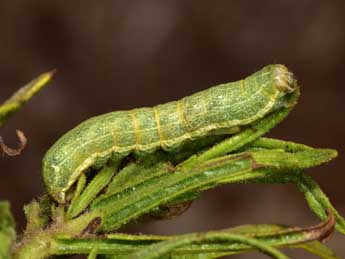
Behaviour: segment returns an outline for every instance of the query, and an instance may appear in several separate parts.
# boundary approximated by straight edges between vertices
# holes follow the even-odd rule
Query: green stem
[[[24,259],[33,258],[38,259],[45,258],[52,254],[55,249],[56,245],[53,238],[50,234],[50,233],[45,232],[41,232],[33,236],[28,236],[27,238],[28,240],[24,239],[21,244],[19,244],[18,250],[13,253],[13,258],[16,259]]]
[[[53,71],[42,74],[32,81],[23,87],[13,94],[13,96],[3,103],[0,107],[0,127],[5,123],[7,119],[11,116],[17,111],[30,99],[36,94],[50,81],[53,76],[55,71]]]
[[[203,234],[189,234],[181,236],[177,238],[166,241],[161,242],[157,244],[152,245],[147,248],[143,249],[136,253],[130,256],[134,259],[152,259],[159,258],[180,247],[190,245],[195,243],[210,242],[235,242],[245,244],[257,249],[274,257],[278,259],[289,259],[278,250],[256,239],[237,234],[225,233],[216,233],[211,232]]]
[[[331,214],[327,220],[315,226],[304,228],[285,227],[278,225],[246,225],[224,230],[210,232],[205,234],[201,233],[191,234],[199,237],[212,236],[213,234],[214,239],[203,239],[196,243],[175,247],[170,253],[176,255],[183,255],[188,256],[206,254],[231,254],[240,253],[255,249],[251,244],[241,242],[238,240],[226,240],[226,242],[221,238],[217,240],[216,236],[222,237],[223,234],[229,234],[256,239],[267,246],[274,247],[295,247],[300,245],[304,248],[320,254],[329,255],[329,252],[319,252],[326,249],[322,245],[317,242],[312,242],[310,246],[302,245],[302,243],[320,239],[328,233],[332,226],[333,218]],[[102,235],[102,238],[95,236],[77,237],[66,235],[58,235],[52,235],[53,240],[50,252],[51,255],[78,254],[94,254],[96,249],[98,254],[111,254],[121,256],[125,256],[151,246],[166,241],[174,242],[186,237],[186,235],[168,236],[142,235],[114,234]]]

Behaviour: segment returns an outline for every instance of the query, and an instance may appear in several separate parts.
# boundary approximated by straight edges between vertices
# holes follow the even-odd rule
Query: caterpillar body
[[[231,134],[240,131],[242,126],[248,125],[264,117],[268,114],[283,107],[289,106],[288,96],[296,89],[297,84],[292,73],[283,65],[276,64],[267,66],[255,73],[240,81],[218,85],[179,100],[170,102],[152,107],[138,108],[127,111],[117,111],[94,117],[85,121],[61,137],[48,151],[43,159],[42,167],[44,181],[51,196],[59,203],[65,203],[65,193],[85,170],[96,165],[100,167],[110,159],[122,159],[132,152],[141,153],[151,153],[158,149],[162,149],[168,152],[176,149],[189,141],[198,139],[215,134]]]

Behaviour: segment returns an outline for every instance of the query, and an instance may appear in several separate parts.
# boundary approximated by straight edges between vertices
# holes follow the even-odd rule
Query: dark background
[[[299,105],[282,124],[269,135],[318,147],[336,148],[339,152],[339,157],[329,164],[308,171],[320,184],[338,210],[345,216],[345,137],[345,86],[344,82],[345,66],[345,1],[326,1],[305,0],[293,1],[186,1],[157,0],[135,1],[40,1],[0,0],[0,102],[5,100],[15,90],[42,72],[55,68],[59,70],[53,83],[38,95],[1,129],[0,133],[11,146],[16,144],[15,128],[23,129],[29,140],[29,145],[21,157],[0,157],[0,199],[10,200],[20,229],[24,227],[22,205],[43,192],[40,168],[41,159],[47,149],[65,132],[87,118],[110,111],[152,105],[177,99],[216,84],[240,79],[270,63],[285,63],[297,76],[302,87],[302,94]],[[229,185],[207,192],[182,216],[174,220],[148,223],[127,227],[126,231],[165,234],[218,229],[246,223],[280,223],[304,226],[319,222],[309,210],[301,194],[293,186],[249,185]],[[337,234],[328,243],[340,256],[345,257],[344,237]],[[236,256],[231,258],[267,258],[256,253]],[[315,258],[300,252],[294,254],[295,258]]]

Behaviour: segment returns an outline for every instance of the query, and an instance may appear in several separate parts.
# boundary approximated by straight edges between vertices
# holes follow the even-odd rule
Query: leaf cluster
[[[230,255],[258,250],[274,258],[289,258],[280,251],[281,248],[301,248],[321,257],[330,259],[339,258],[321,242],[335,229],[345,235],[345,220],[336,210],[317,184],[304,170],[328,162],[337,156],[336,150],[313,148],[302,144],[262,137],[266,133],[286,117],[293,107],[283,108],[259,121],[237,134],[228,138],[210,137],[200,142],[194,142],[174,153],[157,152],[120,163],[111,161],[97,172],[89,172],[82,175],[67,195],[67,204],[57,204],[46,194],[24,207],[28,225],[23,235],[16,241],[15,225],[7,202],[0,202],[0,258],[46,258],[52,256],[75,254],[87,254],[89,258],[192,258],[217,258]],[[294,184],[304,196],[310,208],[322,221],[319,225],[301,228],[278,225],[247,225],[222,230],[173,236],[131,235],[118,233],[120,228],[143,217],[158,218],[173,218],[181,214],[206,190],[230,183],[249,183]],[[0,107],[0,126],[51,79],[52,73],[45,73],[20,90]],[[292,96],[292,104],[297,102],[299,92]]]

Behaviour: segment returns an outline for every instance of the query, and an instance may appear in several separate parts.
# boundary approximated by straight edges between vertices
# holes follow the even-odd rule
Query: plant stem
[[[77,218],[73,220],[57,223],[59,224],[53,224],[48,228],[44,230],[38,231],[35,233],[24,236],[23,240],[14,248],[13,254],[13,258],[23,259],[32,258],[38,259],[45,258],[51,255],[56,254],[59,249],[59,246],[56,241],[57,237],[66,235],[71,236],[80,236],[83,232],[84,229],[86,229],[92,220],[100,216],[95,212],[89,212],[91,213],[86,213]]]

